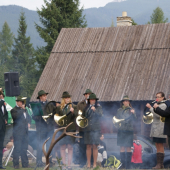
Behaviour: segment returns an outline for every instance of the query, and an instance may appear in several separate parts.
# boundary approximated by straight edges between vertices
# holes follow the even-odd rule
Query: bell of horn
[[[142,117],[144,118],[142,118],[144,123],[147,124],[151,124],[153,121],[153,113],[149,112],[148,112]]]
[[[43,118],[46,123],[49,117],[50,118],[53,114],[51,112],[51,114],[43,116],[41,117]]]
[[[64,120],[67,116],[66,115],[60,116],[57,114],[55,114],[54,117],[55,122],[60,126],[63,126],[64,124]]]
[[[113,123],[116,128],[117,128],[121,126],[121,122],[125,121],[123,120],[125,119],[117,119],[114,115],[113,119]]]
[[[160,117],[160,121],[164,123],[165,123],[165,117]]]
[[[88,126],[88,119],[82,116],[82,112],[80,109],[78,113],[80,115],[76,118],[76,122],[79,127],[84,128]]]

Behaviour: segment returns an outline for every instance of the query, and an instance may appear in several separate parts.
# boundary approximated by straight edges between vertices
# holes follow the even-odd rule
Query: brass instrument
[[[79,127],[84,128],[88,126],[88,119],[87,118],[82,116],[82,112],[80,109],[78,112],[78,117],[76,118],[76,122]]]
[[[49,115],[42,116],[42,118],[43,118],[46,123],[47,121],[47,119],[51,117],[53,114],[54,113],[50,113]]]
[[[22,100],[24,100],[24,105],[26,105],[26,101],[27,97],[22,97]]]
[[[146,124],[151,124],[153,121],[153,113],[149,112],[147,112],[147,114],[146,112],[144,116],[143,114],[143,122]]]
[[[113,123],[116,128],[122,127],[121,126],[121,122],[122,122],[126,119],[117,119],[114,115],[113,119]]]
[[[64,124],[64,120],[68,115],[72,113],[71,111],[65,115],[61,116],[60,116],[57,114],[54,115],[54,119],[56,123],[60,126],[63,126]],[[69,103],[64,107],[66,107],[71,104],[73,103]]]

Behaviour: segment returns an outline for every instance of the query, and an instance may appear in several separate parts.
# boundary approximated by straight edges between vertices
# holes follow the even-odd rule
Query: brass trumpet
[[[76,122],[79,127],[84,128],[88,126],[88,119],[87,118],[82,116],[82,112],[80,109],[78,112],[78,117],[76,118]]]

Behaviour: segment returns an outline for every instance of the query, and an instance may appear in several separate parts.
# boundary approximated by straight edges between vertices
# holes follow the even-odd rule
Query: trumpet
[[[84,128],[88,126],[88,119],[87,118],[82,116],[82,112],[80,109],[78,112],[78,117],[76,118],[76,122],[79,127]]]

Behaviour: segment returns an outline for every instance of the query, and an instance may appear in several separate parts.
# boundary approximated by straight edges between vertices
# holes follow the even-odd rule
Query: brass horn
[[[117,119],[114,115],[113,119],[113,123],[116,128],[122,127],[121,126],[121,122],[125,121],[123,120],[125,119]]]
[[[24,100],[24,104],[26,105],[26,101],[27,97],[22,97],[22,100]]]
[[[149,112],[145,113],[145,114],[142,119],[144,120],[142,121],[146,124],[151,124],[153,121],[153,114],[154,113]]]
[[[60,116],[57,114],[55,114],[54,117],[55,122],[60,126],[63,126],[64,124],[64,120],[67,116],[66,115]]]
[[[79,127],[84,128],[88,126],[88,119],[87,118],[82,116],[82,112],[80,109],[78,112],[78,117],[76,118],[76,122]]]
[[[46,123],[47,121],[47,119],[51,117],[53,114],[54,113],[50,113],[49,115],[42,116],[42,118],[43,118]]]

